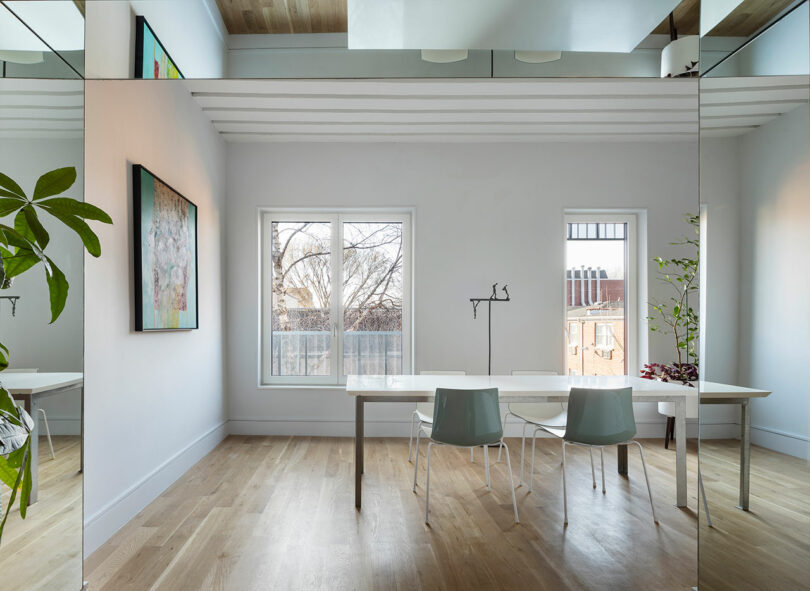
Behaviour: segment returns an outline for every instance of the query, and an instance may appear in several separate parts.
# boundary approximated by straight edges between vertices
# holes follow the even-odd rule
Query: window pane
[[[402,341],[403,255],[402,222],[344,222],[343,227],[343,321],[344,328],[343,365],[345,375],[402,374]]]
[[[272,324],[271,369],[273,376],[322,376],[331,374],[331,322],[330,313],[331,279],[330,266],[331,223],[326,222],[272,222],[271,226],[272,252],[272,296],[271,319]]]
[[[580,224],[587,228],[587,238],[581,234],[580,240],[566,240],[566,263],[567,301],[566,320],[569,324],[569,345],[573,345],[574,325],[578,329],[577,340],[578,347],[569,347],[566,357],[566,369],[568,373],[574,372],[578,375],[621,375],[627,372],[625,360],[626,275],[625,260],[627,244],[625,239],[625,223],[592,223]],[[597,237],[596,228],[601,232]]]

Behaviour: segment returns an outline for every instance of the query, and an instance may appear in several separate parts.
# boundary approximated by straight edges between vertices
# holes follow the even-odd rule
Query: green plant
[[[672,365],[679,376],[686,380],[693,375],[698,364],[697,342],[699,321],[698,315],[690,304],[690,296],[698,290],[699,246],[700,222],[699,216],[688,214],[684,218],[692,228],[696,236],[692,238],[685,236],[681,241],[669,243],[675,246],[686,246],[692,251],[688,257],[665,259],[659,256],[653,259],[658,265],[657,275],[659,280],[669,286],[672,294],[666,302],[650,302],[650,307],[655,314],[648,317],[650,330],[673,336],[678,361]]]
[[[75,167],[66,167],[47,172],[37,180],[32,197],[28,197],[18,183],[0,172],[0,218],[14,215],[13,227],[0,223],[0,290],[10,287],[13,278],[37,267],[43,267],[50,303],[51,324],[62,314],[68,296],[69,284],[64,274],[45,252],[51,238],[39,219],[39,212],[45,212],[76,233],[89,253],[97,258],[101,254],[100,241],[85,220],[94,220],[111,225],[112,219],[100,208],[75,199],[59,196],[73,186],[77,175]],[[21,517],[25,519],[31,488],[31,433],[35,423],[24,409],[17,406],[8,391],[0,385],[0,480],[12,489],[0,527],[0,538],[12,507],[19,492],[19,509]],[[9,350],[0,342],[0,372],[9,366]]]

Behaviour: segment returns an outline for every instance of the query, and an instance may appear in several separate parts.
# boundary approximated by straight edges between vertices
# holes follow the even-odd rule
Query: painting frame
[[[139,79],[185,79],[185,77],[177,64],[149,24],[145,17],[136,14],[135,35],[135,65],[134,78]],[[143,78],[144,54],[144,32],[146,28],[154,39],[156,44],[165,55],[179,75],[179,78]]]
[[[132,164],[133,210],[134,287],[135,332],[146,332],[186,331],[199,329],[199,281],[198,208],[199,207],[144,166],[140,164]],[[188,219],[188,231],[193,230],[193,273],[194,277],[193,286],[193,300],[194,304],[193,325],[175,326],[145,326],[144,319],[144,247],[142,230],[144,211],[144,187],[142,183],[144,173],[163,185],[175,195],[189,205],[189,212],[193,212],[193,223]],[[192,296],[191,289],[187,289],[186,296],[187,300]],[[188,287],[192,287],[190,281]]]

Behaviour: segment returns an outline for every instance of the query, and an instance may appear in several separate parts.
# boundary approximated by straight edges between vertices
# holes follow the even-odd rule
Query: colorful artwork
[[[140,165],[133,165],[135,239],[135,249],[136,331],[187,329],[198,329],[197,256],[196,227],[197,207]]]
[[[136,54],[135,77],[145,79],[182,79],[183,76],[143,16],[136,16]]]

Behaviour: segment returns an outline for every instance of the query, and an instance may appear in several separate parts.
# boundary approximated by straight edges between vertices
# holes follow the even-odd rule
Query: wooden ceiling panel
[[[743,0],[739,6],[710,32],[710,36],[718,36],[747,37],[753,34],[768,23],[791,4],[795,0]],[[679,35],[692,35],[699,34],[700,22],[700,0],[683,0],[673,12],[675,26]],[[652,32],[658,34],[669,34],[669,23],[667,18]]]
[[[346,0],[216,0],[229,34],[270,34],[313,33],[338,33],[347,31],[347,11]]]
[[[229,34],[347,33],[347,0],[216,0]],[[749,36],[765,25],[791,4],[794,0],[744,0],[741,4],[710,33],[714,36]],[[678,35],[699,34],[700,0],[683,0],[673,12]],[[669,20],[665,20],[652,32],[658,34],[669,34]]]

